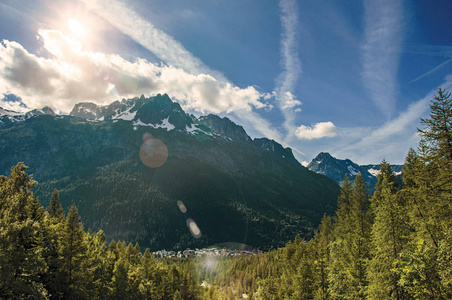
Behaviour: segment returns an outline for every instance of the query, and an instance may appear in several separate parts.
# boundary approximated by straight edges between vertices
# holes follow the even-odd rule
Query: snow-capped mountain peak
[[[360,172],[364,180],[367,184],[369,189],[373,189],[378,180],[376,176],[378,175],[380,169],[380,165],[359,165],[348,159],[343,160],[335,158],[328,153],[322,152],[313,159],[307,168],[315,172],[326,176],[334,180],[339,184],[343,181],[346,175],[353,181]],[[395,175],[401,175],[402,167],[401,165],[391,165],[393,171]]]

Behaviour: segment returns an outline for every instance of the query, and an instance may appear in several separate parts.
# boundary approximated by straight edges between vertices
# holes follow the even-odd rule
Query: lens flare
[[[215,257],[209,256],[208,256],[204,259],[203,264],[206,269],[214,269],[216,266],[216,261]]]
[[[186,221],[187,226],[189,229],[194,238],[200,238],[202,234],[201,235],[201,231],[194,220],[190,218]]]
[[[116,86],[110,83],[109,82],[108,87],[106,91],[107,94],[111,93],[112,94],[117,98],[120,98],[119,94],[116,88]]]
[[[179,208],[182,213],[186,213],[187,212],[187,208],[186,207],[182,201],[178,200],[177,203],[177,204]]]
[[[143,141],[144,142],[148,140],[153,138],[152,134],[151,134],[147,132],[145,132],[142,137]]]
[[[139,152],[140,158],[143,164],[149,167],[153,168],[157,168],[163,165],[166,161],[168,157],[168,149],[166,145],[161,141],[157,139],[147,139],[142,145]]]

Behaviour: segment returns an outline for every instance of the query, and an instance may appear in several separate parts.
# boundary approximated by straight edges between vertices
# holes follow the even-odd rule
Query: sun
[[[86,31],[85,27],[78,21],[74,19],[70,18],[67,21],[67,25],[70,31],[78,36],[82,36],[81,37],[85,36],[87,32]]]

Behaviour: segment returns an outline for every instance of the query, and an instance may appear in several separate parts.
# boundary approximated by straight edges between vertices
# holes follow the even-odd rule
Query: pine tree
[[[61,270],[65,278],[66,287],[64,295],[66,299],[73,299],[82,298],[83,292],[83,269],[85,261],[86,249],[83,228],[76,206],[73,204],[69,211],[62,234],[61,241]]]
[[[368,193],[365,182],[360,173],[359,173],[355,179],[351,202],[352,211],[351,224],[356,227],[352,234],[352,256],[354,260],[351,271],[352,277],[355,284],[355,289],[352,294],[355,299],[364,299],[367,286],[366,269],[366,265],[370,255],[370,250],[371,246],[370,242],[370,238],[372,222],[372,215],[369,209],[370,203]]]
[[[64,217],[63,209],[60,202],[59,198],[59,194],[57,189],[54,189],[54,190],[52,194],[49,206],[47,207],[47,211],[51,217],[53,217],[57,219],[58,220],[62,220]]]
[[[140,260],[139,268],[138,270],[140,283],[139,284],[139,289],[141,296],[145,299],[151,299],[151,295],[155,295],[156,290],[156,286],[154,280],[153,282],[153,277],[156,272],[156,264],[154,256],[150,252],[147,248],[146,249]]]
[[[112,281],[113,285],[113,292],[112,290],[113,299],[130,299],[128,294],[129,288],[128,274],[129,270],[129,264],[126,259],[121,258],[117,261],[116,261],[113,273],[113,277]]]
[[[102,230],[93,235],[89,232],[85,234],[86,252],[86,262],[83,274],[86,284],[87,298],[92,299],[108,299],[108,294],[109,290],[108,287],[111,279],[107,267],[107,260],[108,254],[106,250],[106,238]]]
[[[336,214],[335,231],[338,236],[342,236],[348,233],[350,228],[348,225],[350,216],[351,208],[351,197],[353,189],[353,185],[351,181],[347,175],[346,175],[344,179],[341,183],[341,193],[338,200],[338,208]]]
[[[350,284],[347,271],[348,262],[351,260],[350,253],[347,243],[350,239],[351,229],[350,225],[351,203],[351,196],[353,188],[352,183],[347,175],[341,185],[341,193],[338,200],[338,207],[334,224],[333,235],[333,240],[329,243],[330,257],[330,262],[328,265],[328,273],[329,293],[333,299],[342,299],[347,293],[348,288]]]
[[[333,231],[332,222],[332,218],[328,216],[324,215],[318,229],[315,233],[314,239],[315,263],[315,281],[316,289],[314,299],[320,299],[324,300],[329,299],[329,292],[328,267],[330,259],[330,253],[329,246],[332,241],[332,229]]]
[[[370,257],[370,236],[372,220],[372,215],[369,209],[369,197],[367,193],[366,185],[361,174],[358,174],[352,187],[347,179],[342,183],[342,193],[339,199],[339,206],[337,214],[337,219],[333,233],[335,239],[330,245],[329,283],[330,292],[332,299],[364,299],[367,287],[366,270],[366,266],[367,262]]]
[[[452,299],[452,229],[445,233],[445,238],[441,241],[440,246],[438,250],[438,258],[437,258],[439,274],[444,295],[446,299]]]
[[[24,171],[28,168],[23,163],[19,163],[11,169],[9,177],[0,176],[0,298],[9,298],[13,299],[26,298],[43,299],[49,295],[41,280],[42,275],[46,273],[47,267],[42,254],[43,233],[45,229],[43,218],[44,212],[37,199],[31,190],[36,183],[31,176]]]
[[[426,119],[421,119],[421,123],[424,127],[424,129],[418,129],[421,134],[424,141],[427,142],[432,151],[433,158],[439,160],[445,159],[452,162],[452,102],[451,93],[440,88],[438,91],[438,95],[435,95],[432,100],[430,106],[430,116]]]
[[[369,287],[368,295],[370,299],[406,299],[406,292],[398,283],[400,279],[399,275],[395,270],[399,262],[400,255],[404,249],[409,240],[410,231],[406,205],[401,193],[397,193],[394,187],[395,179],[390,166],[386,161],[382,161],[380,169],[381,171],[378,177],[378,183],[372,201],[372,209],[375,215],[375,221],[372,228],[372,254],[373,258],[369,263],[368,271]]]
[[[411,147],[405,159],[405,163],[404,163],[402,172],[403,176],[403,180],[404,188],[407,189],[411,189],[415,187],[416,183],[416,168],[417,170],[419,164],[418,161],[419,161],[417,151],[412,148]]]
[[[452,226],[452,123],[452,102],[451,93],[439,88],[438,93],[431,101],[429,118],[420,120],[424,127],[423,129],[418,129],[421,135],[421,142],[420,147],[422,150],[421,160],[423,164],[417,175],[418,179],[421,183],[418,187],[428,210],[429,225],[433,227],[433,230],[440,232],[434,241],[435,247],[438,247],[439,242],[443,237],[442,233],[448,231]]]
[[[452,101],[450,92],[439,89],[438,94],[431,101],[429,118],[420,120],[424,129],[418,129],[421,137],[417,152],[411,150],[407,157],[405,169],[407,173],[404,177],[406,185],[404,195],[408,202],[410,220],[414,231],[408,249],[402,253],[402,264],[399,269],[401,275],[400,284],[409,292],[412,297],[425,298],[446,299],[449,292],[446,281],[442,280],[443,273],[438,265],[447,265],[440,253],[449,252],[447,238],[452,225]]]

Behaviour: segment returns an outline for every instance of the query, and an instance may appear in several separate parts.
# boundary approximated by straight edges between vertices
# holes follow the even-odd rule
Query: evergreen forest
[[[140,245],[114,240],[107,244],[107,238],[102,231],[94,232],[84,230],[75,204],[64,214],[56,189],[47,208],[42,207],[32,189],[37,183],[26,172],[26,167],[22,162],[11,168],[10,176],[0,176],[0,299],[9,299],[270,299],[452,299],[452,98],[450,92],[440,89],[431,101],[429,117],[421,120],[419,147],[408,151],[403,171],[403,187],[395,183],[395,177],[388,162],[383,160],[374,193],[370,195],[362,176],[358,175],[353,182],[347,178],[342,182],[337,211],[333,217],[325,215],[311,239],[307,240],[299,235],[282,247],[260,255],[180,258],[155,258],[148,249],[140,249]]]

